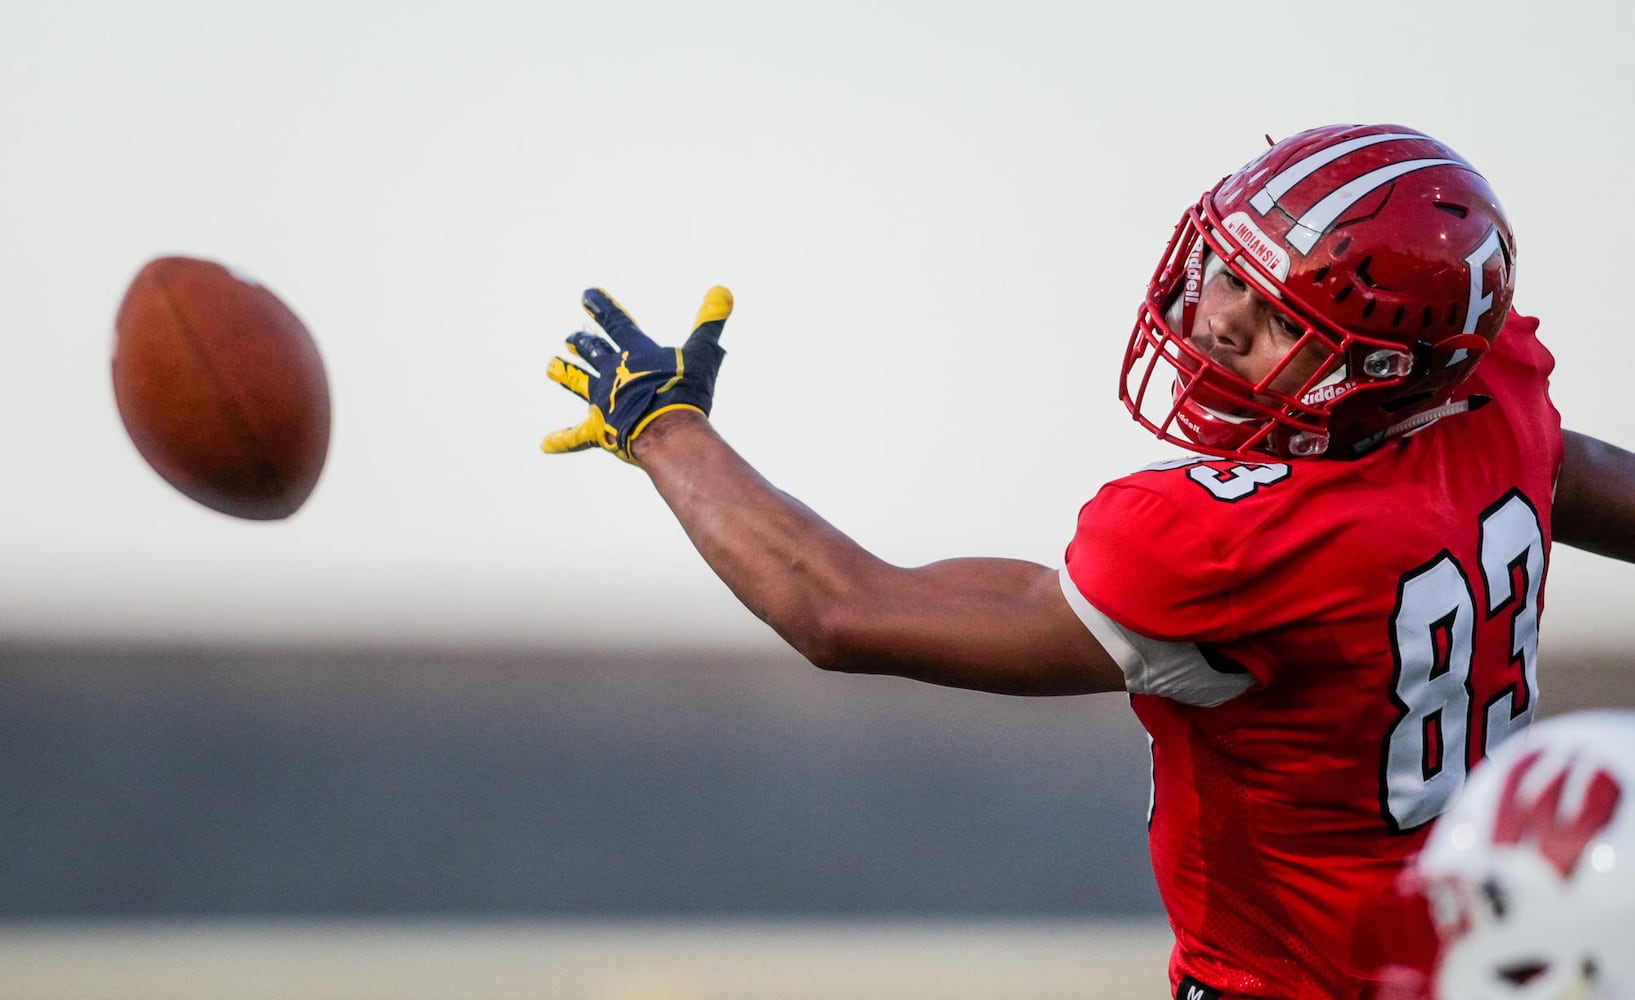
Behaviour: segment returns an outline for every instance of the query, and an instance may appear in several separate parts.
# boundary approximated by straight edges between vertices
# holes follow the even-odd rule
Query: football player
[[[1438,821],[1406,880],[1407,898],[1429,906],[1440,948],[1428,977],[1409,966],[1392,969],[1396,985],[1380,997],[1447,1000],[1628,1000],[1635,997],[1635,839],[1635,713],[1624,711],[1578,712],[1541,721],[1479,765],[1450,809]]]
[[[602,447],[642,467],[706,561],[746,605],[817,666],[1019,695],[1125,691],[1151,738],[1155,787],[1148,831],[1154,870],[1175,937],[1169,976],[1176,997],[1360,997],[1378,966],[1356,943],[1369,939],[1370,900],[1388,890],[1477,761],[1530,723],[1538,696],[1538,627],[1552,541],[1635,561],[1635,454],[1563,429],[1547,392],[1553,359],[1535,335],[1538,321],[1511,310],[1518,249],[1489,183],[1448,145],[1408,127],[1322,126],[1278,142],[1208,191],[1184,213],[1152,278],[1123,358],[1120,393],[1134,417],[1159,437],[1197,452],[1107,483],[1080,511],[1061,566],[975,557],[903,569],[880,560],[762,477],[707,422],[731,295],[711,289],[683,347],[659,347],[601,289],[588,290],[582,303],[607,335],[576,333],[548,375],[591,403],[586,420],[543,441],[547,453]]]

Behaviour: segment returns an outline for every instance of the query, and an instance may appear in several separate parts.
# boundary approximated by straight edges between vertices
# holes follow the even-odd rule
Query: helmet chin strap
[[[1413,433],[1445,417],[1478,409],[1491,401],[1491,397],[1483,395],[1474,395],[1465,399],[1444,404],[1418,413],[1390,426],[1383,432],[1381,440],[1388,440]]]
[[[1491,397],[1480,395],[1472,395],[1466,399],[1443,404],[1415,414],[1387,428],[1382,435],[1382,441],[1413,433],[1445,417],[1477,409],[1489,402]],[[1472,334],[1461,334],[1445,339],[1431,347],[1431,354],[1447,359],[1444,363],[1456,363],[1471,355],[1479,356],[1490,347],[1485,338]]]

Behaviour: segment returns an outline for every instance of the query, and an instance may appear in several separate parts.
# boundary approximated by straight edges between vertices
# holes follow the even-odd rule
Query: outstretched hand
[[[567,350],[585,366],[557,357],[550,361],[546,375],[590,404],[589,414],[582,423],[547,435],[540,446],[548,454],[578,451],[599,446],[634,464],[631,446],[641,432],[659,415],[677,409],[691,409],[709,415],[716,376],[725,353],[718,341],[733,306],[733,296],[724,286],[709,289],[698,311],[692,333],[681,347],[661,347],[644,333],[624,309],[601,288],[591,288],[582,295],[582,305],[602,330],[601,335],[582,330],[567,337]]]

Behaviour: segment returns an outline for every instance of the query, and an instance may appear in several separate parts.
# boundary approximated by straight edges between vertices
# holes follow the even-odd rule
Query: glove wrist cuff
[[[697,405],[685,403],[677,403],[658,408],[645,415],[632,430],[627,439],[627,451],[637,438],[654,420],[666,414],[677,411],[691,411],[707,417],[707,413]]]

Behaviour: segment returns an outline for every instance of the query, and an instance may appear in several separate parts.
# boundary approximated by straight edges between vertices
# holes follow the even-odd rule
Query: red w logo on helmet
[[[1535,842],[1540,855],[1556,869],[1564,879],[1571,876],[1590,841],[1610,824],[1621,800],[1621,789],[1615,778],[1604,770],[1597,769],[1589,780],[1575,815],[1564,815],[1562,801],[1571,766],[1562,769],[1539,794],[1525,801],[1520,793],[1521,784],[1544,754],[1539,749],[1520,759],[1507,776],[1495,820],[1493,839],[1494,845],[1518,845],[1526,841]]]

